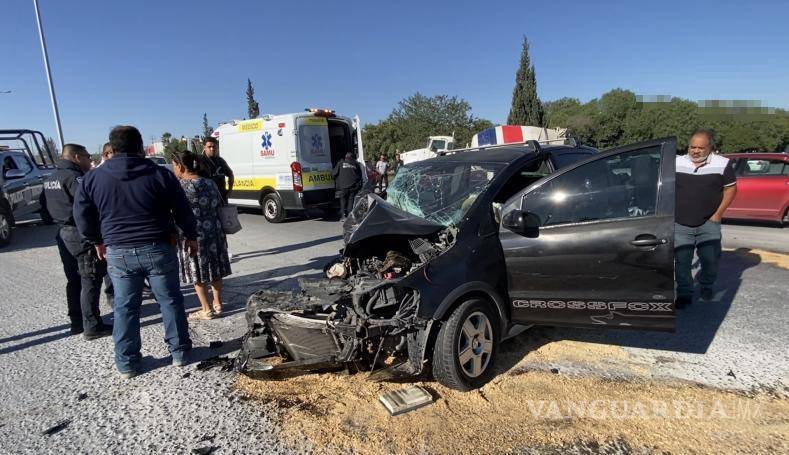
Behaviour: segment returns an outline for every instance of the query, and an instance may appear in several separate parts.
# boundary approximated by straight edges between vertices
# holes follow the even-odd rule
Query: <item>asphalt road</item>
[[[277,437],[278,426],[268,405],[247,400],[233,388],[234,375],[216,370],[198,371],[193,364],[183,368],[169,367],[158,310],[152,300],[143,305],[143,351],[146,373],[131,380],[119,379],[112,363],[112,341],[107,338],[90,342],[68,334],[64,297],[65,281],[54,242],[55,227],[27,224],[16,229],[12,246],[0,250],[0,279],[2,283],[0,335],[0,453],[185,453],[197,447],[217,447],[216,453],[280,453],[285,451]],[[681,379],[724,388],[787,390],[789,336],[784,328],[789,324],[786,295],[789,271],[763,262],[746,251],[725,253],[721,286],[715,303],[695,305],[681,314],[678,334],[646,334],[635,332],[594,332],[586,330],[544,329],[520,336],[542,336],[546,341],[567,339],[624,346],[633,362],[646,367],[655,379]],[[335,220],[297,219],[278,225],[269,224],[259,215],[247,213],[240,216],[245,229],[230,238],[234,274],[226,280],[227,317],[190,326],[197,360],[234,352],[244,331],[243,308],[249,294],[263,288],[291,289],[299,276],[320,274],[321,266],[341,248],[341,225]],[[726,225],[724,247],[785,251],[787,231],[778,228]],[[607,374],[603,367],[575,362],[560,362],[553,366],[579,374]],[[184,288],[189,309],[199,306],[192,289]],[[66,426],[48,437],[42,432],[64,421]],[[210,341],[223,341],[221,348],[209,349]]]
[[[757,248],[769,251],[789,254],[789,226],[784,228],[774,224],[757,223],[733,221],[725,221],[722,228],[724,247],[736,249],[737,248]]]

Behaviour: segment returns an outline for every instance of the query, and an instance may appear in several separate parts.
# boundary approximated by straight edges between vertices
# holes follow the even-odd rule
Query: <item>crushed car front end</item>
[[[344,248],[340,256],[325,266],[323,279],[301,280],[298,292],[261,291],[250,297],[247,308],[248,331],[244,338],[237,365],[240,370],[251,375],[288,369],[317,370],[342,367],[355,371],[383,370],[394,375],[418,375],[424,370],[431,333],[439,315],[437,311],[453,291],[474,280],[489,283],[498,291],[506,288],[500,246],[495,236],[481,239],[477,234],[478,222],[469,212],[483,193],[494,174],[483,170],[482,179],[473,185],[454,183],[455,192],[441,190],[443,183],[452,183],[453,174],[444,173],[427,183],[425,173],[410,179],[407,173],[392,182],[388,202],[371,193],[361,196],[344,225]],[[472,262],[467,261],[479,250],[487,251],[483,258]],[[429,214],[421,213],[420,208],[430,209]]]
[[[249,300],[247,311],[248,332],[244,338],[238,366],[243,371],[272,371],[287,368],[317,369],[340,365],[362,370],[370,370],[383,366],[394,367],[410,374],[418,374],[422,370],[421,353],[414,350],[418,345],[415,340],[429,327],[431,320],[419,316],[420,301],[419,282],[429,276],[425,270],[431,260],[452,247],[458,230],[420,220],[385,203],[377,196],[370,194],[360,200],[345,225],[348,242],[343,254],[324,268],[325,278],[314,280],[301,280],[301,291],[293,293],[262,291],[255,294]],[[265,359],[278,356],[284,361],[276,365]],[[367,220],[363,228],[359,228],[362,220]]]

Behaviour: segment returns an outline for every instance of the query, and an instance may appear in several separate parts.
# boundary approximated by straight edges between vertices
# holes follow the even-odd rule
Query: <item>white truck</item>
[[[454,136],[430,136],[428,143],[426,148],[419,149],[400,153],[400,157],[404,164],[423,160],[435,157],[446,153],[454,148]]]
[[[366,176],[360,126],[358,116],[353,118],[336,116],[334,111],[326,109],[308,109],[304,112],[278,115],[268,115],[258,118],[221,124],[212,135],[218,139],[220,156],[224,158],[233,171],[235,179],[229,202],[240,206],[261,207],[267,221],[274,223],[284,220],[288,211],[300,211],[313,207],[329,208],[335,204],[335,192],[332,169],[349,152],[353,154],[362,166],[362,178],[366,182]]]

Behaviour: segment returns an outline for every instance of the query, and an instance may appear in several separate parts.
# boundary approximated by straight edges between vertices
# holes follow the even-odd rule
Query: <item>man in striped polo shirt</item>
[[[675,271],[677,287],[676,307],[681,308],[693,303],[693,278],[691,269],[694,250],[698,253],[701,269],[698,279],[701,289],[701,299],[711,301],[714,296],[714,284],[716,280],[721,249],[721,217],[736,195],[736,180],[731,161],[712,152],[715,148],[714,133],[706,128],[694,131],[689,141],[688,154],[677,156],[676,162],[675,260]]]

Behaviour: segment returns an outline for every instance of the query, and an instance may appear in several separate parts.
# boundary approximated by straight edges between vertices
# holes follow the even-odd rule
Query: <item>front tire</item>
[[[10,244],[11,238],[11,230],[12,220],[8,212],[4,207],[0,207],[0,247]]]
[[[285,211],[280,197],[275,193],[270,193],[265,195],[261,203],[263,214],[267,221],[271,223],[279,223],[285,219]]]
[[[478,299],[469,299],[456,308],[438,332],[433,354],[433,375],[438,382],[450,388],[462,391],[467,391],[481,387],[493,377],[493,370],[499,342],[499,322],[488,302]]]

